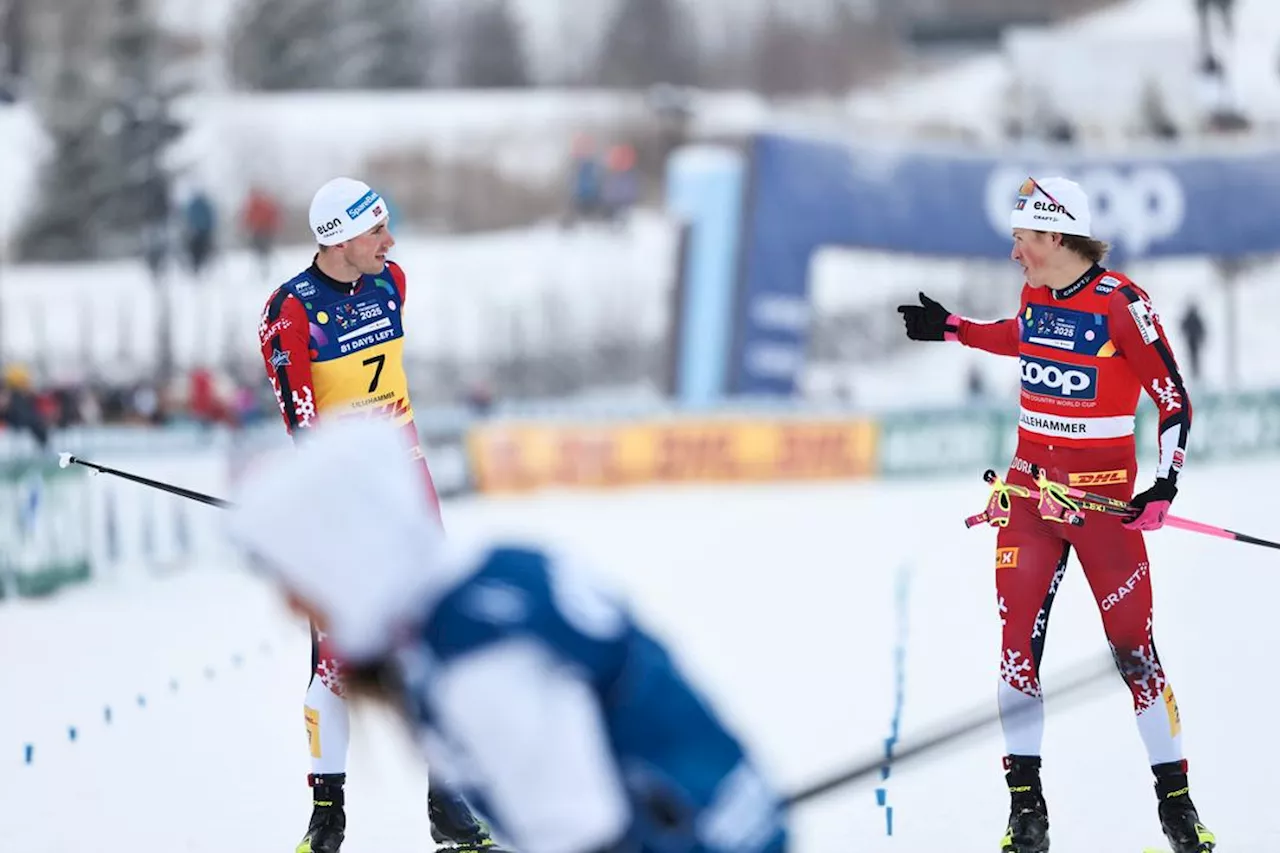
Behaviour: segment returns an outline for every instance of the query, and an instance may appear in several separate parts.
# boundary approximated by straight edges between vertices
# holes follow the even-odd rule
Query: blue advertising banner
[[[1060,156],[1012,151],[1001,156],[853,145],[777,135],[761,135],[754,140],[742,260],[738,273],[734,344],[729,392],[738,395],[790,396],[805,358],[809,320],[808,269],[815,251],[824,246],[845,246],[923,255],[984,258],[1006,258],[1011,248],[1009,217],[1020,185],[1027,176],[1063,175],[1081,183],[1090,197],[1095,236],[1113,243],[1112,264],[1119,266],[1132,259],[1200,255],[1237,256],[1280,252],[1280,149],[1099,158],[1066,151]]]

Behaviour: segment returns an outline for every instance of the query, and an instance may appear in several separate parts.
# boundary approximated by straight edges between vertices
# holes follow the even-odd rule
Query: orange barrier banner
[[[477,489],[488,494],[551,487],[603,487],[666,482],[752,482],[856,478],[871,475],[876,457],[876,428],[872,422],[860,420],[803,421],[730,421],[726,420],[594,425],[491,424],[475,428],[469,437],[469,448]]]

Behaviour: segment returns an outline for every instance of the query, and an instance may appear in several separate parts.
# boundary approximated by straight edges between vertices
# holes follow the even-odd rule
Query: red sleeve
[[[391,276],[394,284],[398,291],[401,305],[404,303],[406,296],[407,283],[405,274],[401,266],[397,263],[392,261],[387,261],[387,269]]]
[[[274,293],[266,305],[259,329],[260,345],[265,368],[289,433],[293,435],[299,430],[313,425],[316,413],[311,367],[309,322],[304,307],[295,296],[282,288]]]
[[[983,323],[961,318],[957,334],[958,340],[965,345],[1005,356],[1015,356],[1019,355],[1020,335],[1020,325],[1017,319],[1009,319],[988,323]]]
[[[1160,321],[1148,297],[1140,288],[1130,282],[1113,293],[1109,309],[1109,323],[1113,342],[1155,404],[1159,413],[1159,459],[1156,475],[1175,482],[1184,460],[1192,416],[1191,404],[1179,368]]]

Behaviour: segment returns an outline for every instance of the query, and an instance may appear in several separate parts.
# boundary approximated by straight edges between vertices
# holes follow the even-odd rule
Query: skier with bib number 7
[[[405,272],[386,255],[396,243],[389,230],[389,208],[384,199],[364,182],[342,177],[329,181],[316,192],[308,213],[317,248],[312,264],[275,290],[268,300],[258,327],[262,358],[289,434],[300,441],[321,422],[348,417],[376,417],[395,425],[405,436],[404,466],[415,471],[432,512],[439,512],[437,494],[420,446],[403,362],[404,330],[402,311],[407,289]],[[342,664],[327,634],[312,626],[311,676],[303,704],[311,761],[312,816],[295,853],[338,853],[346,835],[345,784],[350,722]],[[429,778],[428,812],[432,840],[455,853],[497,853],[493,840],[462,798],[444,789]],[[300,503],[314,498],[299,491]]]
[[[1217,845],[1191,800],[1177,705],[1152,637],[1152,591],[1143,533],[1160,529],[1175,497],[1191,424],[1191,403],[1163,328],[1147,294],[1123,274],[1102,267],[1108,244],[1093,238],[1088,198],[1080,185],[1063,178],[1026,179],[1011,214],[1012,256],[1026,274],[1018,316],[989,324],[961,318],[921,293],[919,305],[900,306],[909,339],[953,342],[1020,359],[1021,397],[1018,446],[1007,477],[1008,489],[1037,489],[1041,478],[1129,501],[1135,510],[1127,517],[1091,513],[1085,525],[1073,524],[1069,507],[1042,493],[1041,501],[1011,500],[997,516],[996,585],[1003,630],[999,699],[1007,755],[1003,761],[1012,804],[1001,853],[1044,853],[1049,850],[1049,817],[1040,777],[1043,706],[1039,669],[1051,607],[1074,548],[1096,601],[1119,670],[1131,692],[1138,726],[1154,777],[1159,823],[1174,853],[1208,853]],[[1157,405],[1159,453],[1154,485],[1133,496],[1137,468],[1134,429],[1136,407],[1144,390]]]

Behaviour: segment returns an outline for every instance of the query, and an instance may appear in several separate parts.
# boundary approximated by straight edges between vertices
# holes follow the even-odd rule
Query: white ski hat
[[[357,237],[373,228],[388,217],[387,205],[380,195],[363,182],[345,177],[337,177],[326,183],[314,195],[309,211],[310,226],[318,243],[325,246],[332,246]]]
[[[1092,238],[1090,209],[1087,196],[1079,184],[1062,177],[1048,177],[1040,180],[1028,176],[1019,189],[1017,202],[1011,216],[1011,229],[1019,228],[1045,232],[1054,232]]]
[[[451,581],[443,531],[428,498],[421,465],[413,460],[403,430],[382,419],[338,419],[315,426],[295,448],[284,448],[252,467],[237,487],[226,517],[230,536],[262,571],[323,615],[326,633],[342,659],[356,664],[377,659],[390,651],[403,631],[412,628]]]

